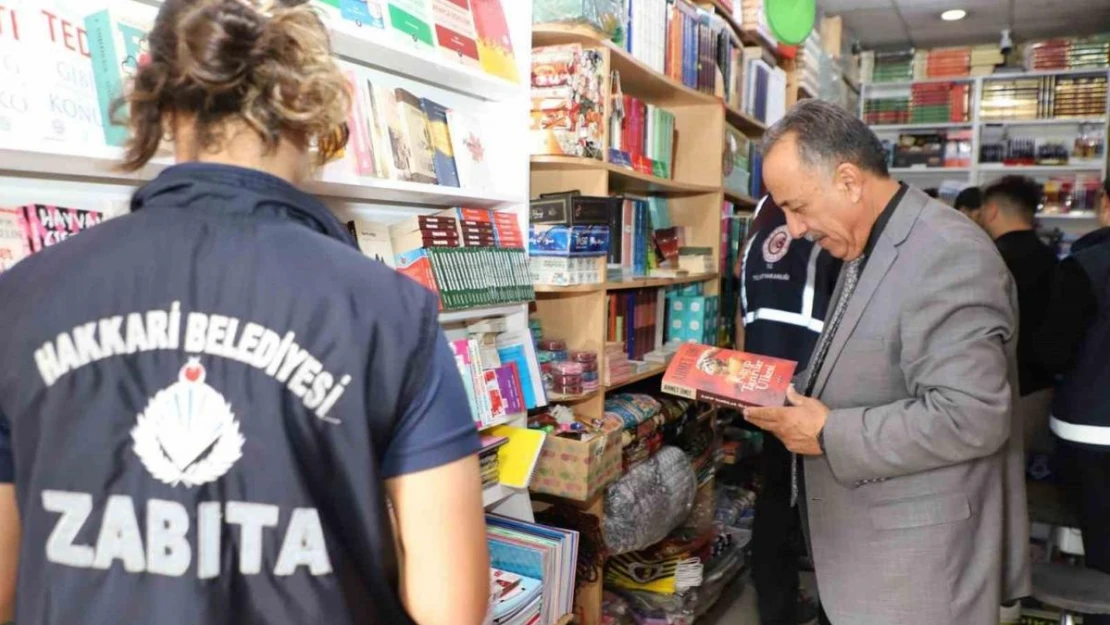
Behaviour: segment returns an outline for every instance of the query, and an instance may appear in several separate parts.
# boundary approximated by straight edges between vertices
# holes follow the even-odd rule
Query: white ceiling
[[[1110,31],[1110,0],[817,0],[826,15],[843,15],[846,28],[867,48],[888,48],[909,45],[925,47],[999,42],[1002,28],[1011,28],[1016,42],[1060,36],[1086,35]],[[943,22],[939,13],[949,9],[965,9],[968,16],[957,22]]]

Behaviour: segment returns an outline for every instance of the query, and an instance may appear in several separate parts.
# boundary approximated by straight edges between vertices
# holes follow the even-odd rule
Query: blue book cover
[[[428,127],[434,153],[434,164],[438,184],[443,186],[460,187],[447,117],[447,108],[426,98],[421,98],[421,107],[428,120]]]
[[[511,362],[516,363],[521,383],[526,407],[530,409],[536,408],[538,404],[531,377],[530,368],[528,367],[527,356],[525,349],[523,345],[510,345],[512,346],[500,347],[497,349],[499,357],[503,364]]]

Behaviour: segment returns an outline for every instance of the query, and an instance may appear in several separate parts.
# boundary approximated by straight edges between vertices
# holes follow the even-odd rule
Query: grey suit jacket
[[[806,507],[821,600],[834,625],[985,625],[997,623],[1000,602],[1029,593],[1028,536],[1021,429],[1011,408],[1017,396],[1016,347],[1017,338],[1016,287],[993,242],[965,216],[911,187],[900,202],[872,252],[818,374],[813,394],[832,409],[824,433],[826,455],[805,459]]]

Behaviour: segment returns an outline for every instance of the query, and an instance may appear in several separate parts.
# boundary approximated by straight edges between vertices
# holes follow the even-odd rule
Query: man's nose
[[[805,235],[808,229],[800,219],[788,211],[784,211],[789,234],[795,239],[800,239]]]

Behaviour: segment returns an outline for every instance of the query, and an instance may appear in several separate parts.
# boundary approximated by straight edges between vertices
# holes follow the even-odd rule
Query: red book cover
[[[461,207],[457,209],[457,215],[458,219],[464,222],[472,222],[491,223],[494,219],[493,214],[494,212],[488,209],[472,208]]]
[[[435,21],[435,29],[440,51],[450,58],[456,58],[464,64],[479,67],[480,61],[474,21],[468,0],[434,0],[432,8]]]
[[[436,294],[439,301],[441,311],[443,307],[442,301],[439,297],[439,290],[427,251],[423,249],[418,249],[396,256],[396,271],[416,281]]]
[[[500,0],[470,0],[471,7],[477,36],[480,60],[483,70],[490,74],[503,78],[514,83],[519,81],[514,51],[507,23]]]
[[[662,392],[739,409],[748,406],[784,406],[786,401],[786,391],[796,370],[796,362],[693,343],[683,343],[663,376]]]

